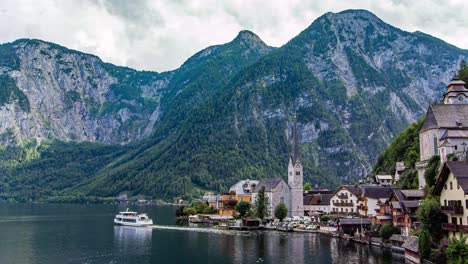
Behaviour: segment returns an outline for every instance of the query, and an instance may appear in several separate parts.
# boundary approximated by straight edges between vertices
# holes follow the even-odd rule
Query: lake
[[[193,264],[220,263],[292,263],[296,264],[313,263],[404,263],[404,258],[400,255],[392,255],[389,251],[332,238],[323,235],[306,233],[284,233],[272,231],[238,232],[233,231],[209,232],[186,231],[114,226],[113,219],[115,213],[127,208],[115,205],[37,204],[0,204],[0,264],[65,263],[106,263],[113,264],[124,263],[128,264],[165,263],[189,263]],[[131,210],[147,213],[157,225],[175,225],[175,206],[129,206]]]

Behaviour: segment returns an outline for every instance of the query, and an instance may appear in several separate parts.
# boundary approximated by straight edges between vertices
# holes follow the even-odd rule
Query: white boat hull
[[[136,222],[131,222],[119,221],[118,219],[114,219],[114,223],[118,225],[129,226],[140,227],[153,225],[153,221],[151,220],[145,221],[141,221],[137,220]]]

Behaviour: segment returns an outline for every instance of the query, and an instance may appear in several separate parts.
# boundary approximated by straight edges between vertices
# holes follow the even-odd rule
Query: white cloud
[[[97,55],[106,61],[139,69],[163,71],[176,68],[194,53],[210,45],[224,43],[233,39],[239,30],[248,29],[256,33],[268,44],[274,46],[282,45],[305,29],[314,19],[327,12],[337,12],[347,9],[366,9],[374,13],[386,22],[408,31],[418,30],[433,35],[462,48],[468,48],[468,39],[465,35],[468,30],[468,17],[461,11],[468,10],[468,2],[461,0],[444,1],[440,0],[416,1],[386,0],[328,1],[294,0],[285,1],[235,0],[230,1],[212,0],[130,0],[3,0],[0,4],[0,43],[12,41],[19,38],[37,38],[57,43],[75,49]]]

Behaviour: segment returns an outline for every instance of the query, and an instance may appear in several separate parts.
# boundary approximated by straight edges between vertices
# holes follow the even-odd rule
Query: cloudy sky
[[[460,0],[429,0],[425,1],[387,0],[346,0],[338,1],[326,0],[144,0],[0,0],[0,43],[9,42],[19,38],[37,38],[57,43],[67,47],[98,55],[105,61],[144,70],[164,71],[174,69],[181,65],[187,58],[205,47],[230,41],[243,29],[248,29],[256,33],[270,46],[281,46],[308,26],[314,19],[327,12],[337,12],[347,9],[368,9],[386,22],[408,31],[422,31],[440,38],[459,47],[468,49],[468,1]]]

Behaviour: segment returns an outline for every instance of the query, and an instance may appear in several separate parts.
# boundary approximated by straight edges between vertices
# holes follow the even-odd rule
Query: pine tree
[[[255,203],[255,212],[257,217],[263,220],[265,217],[269,216],[269,212],[268,208],[270,203],[268,199],[268,197],[266,197],[265,191],[265,187],[262,187],[258,193],[257,196]]]

